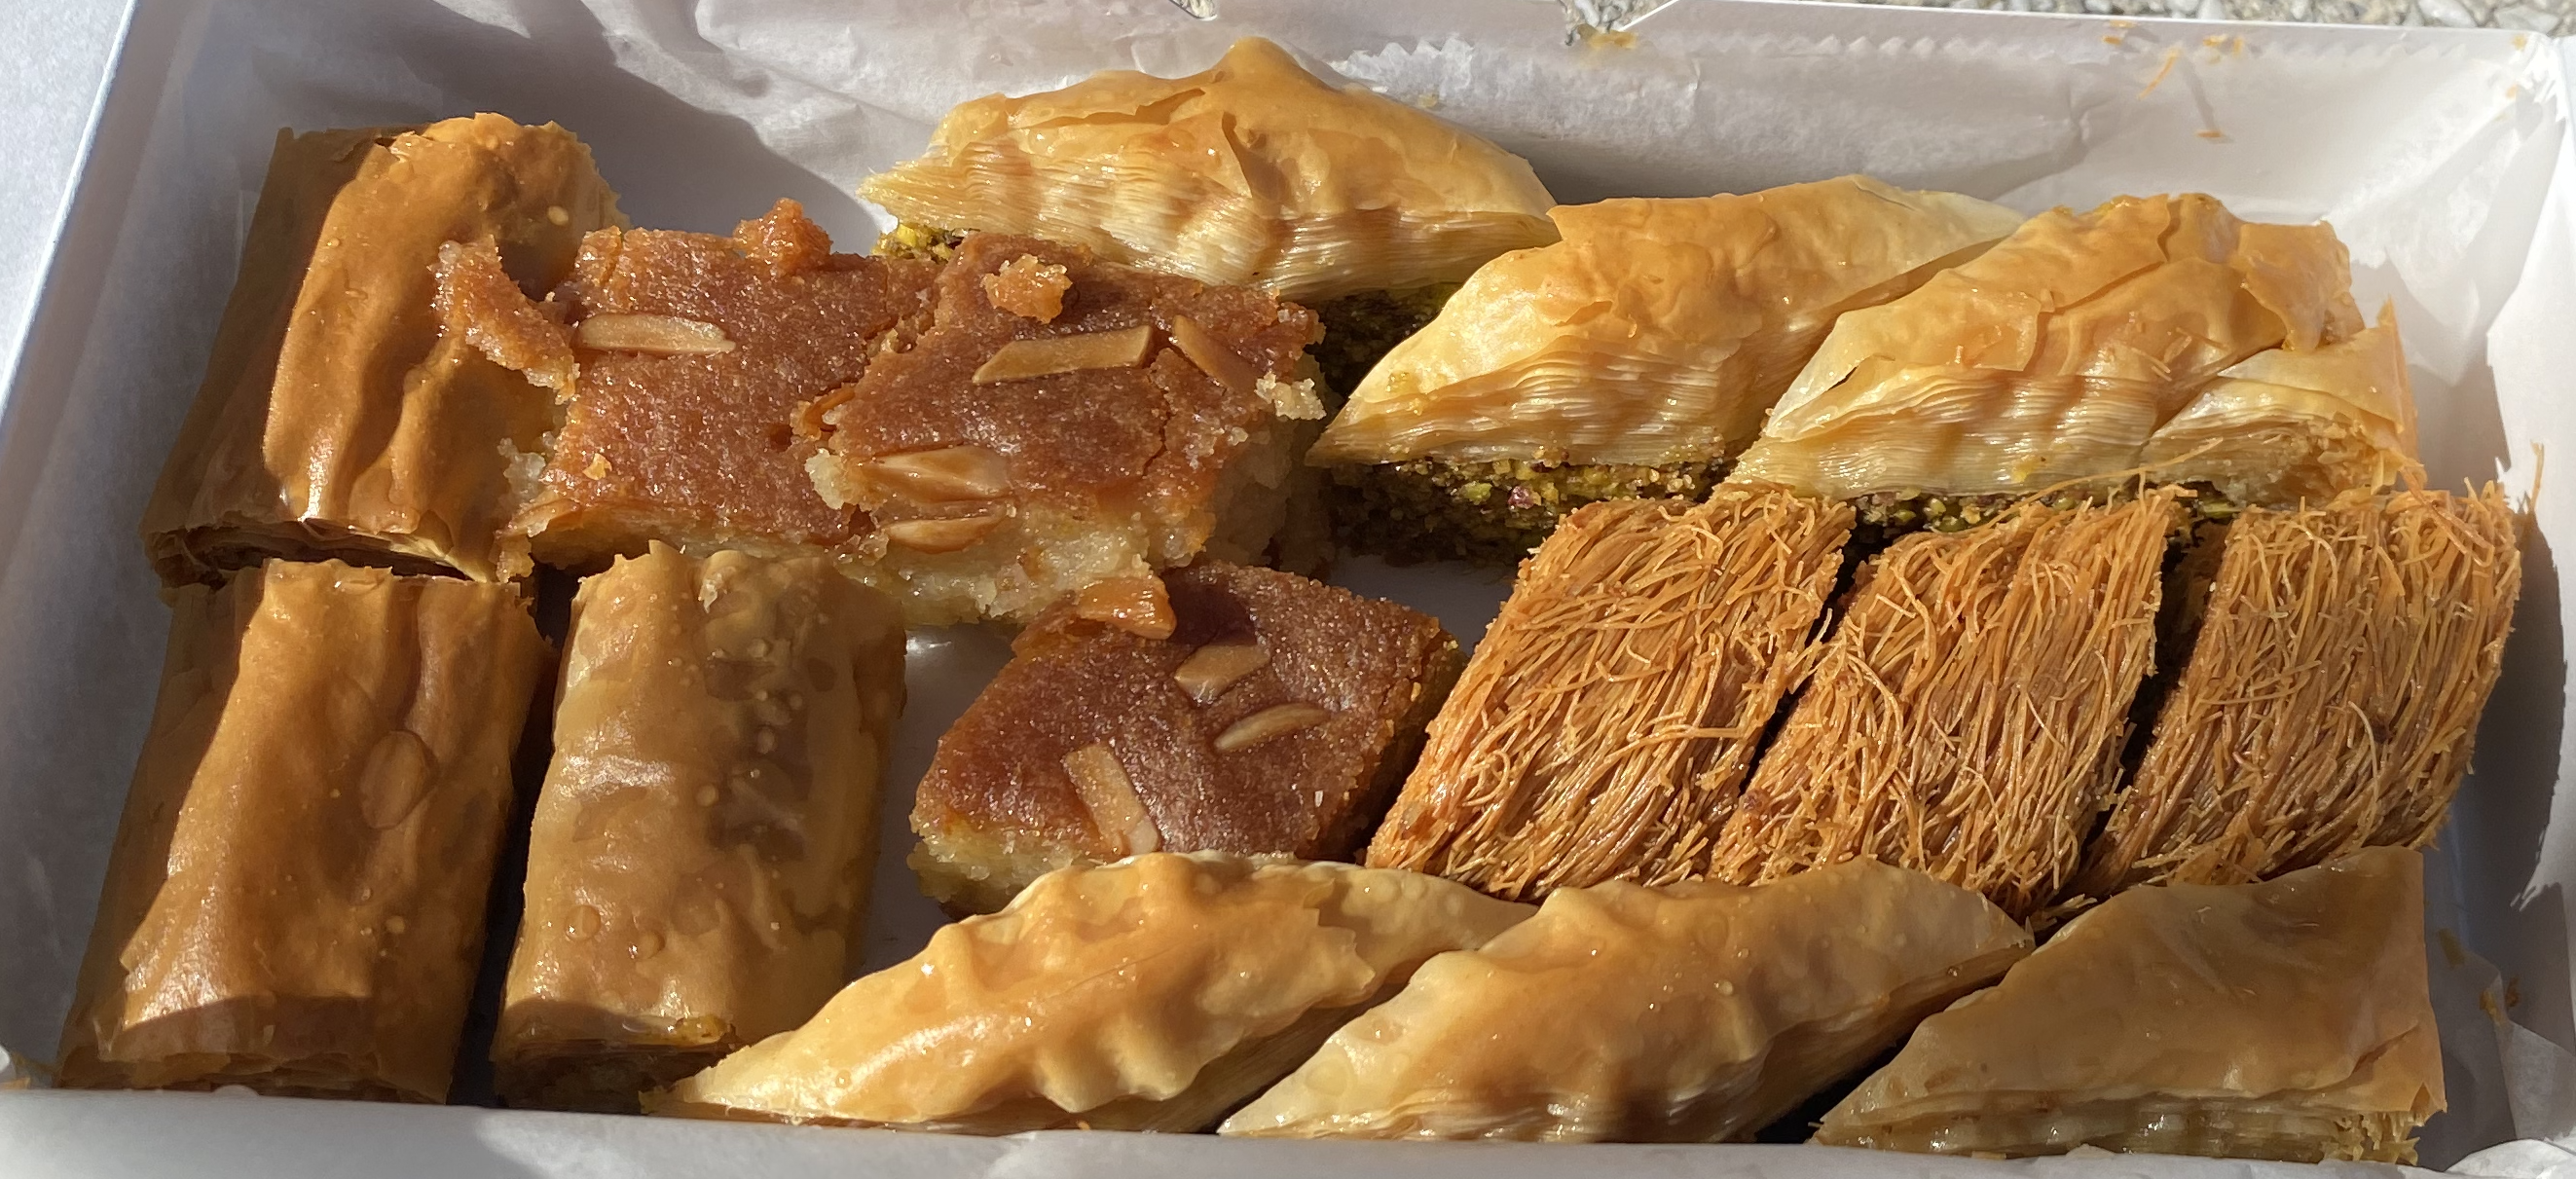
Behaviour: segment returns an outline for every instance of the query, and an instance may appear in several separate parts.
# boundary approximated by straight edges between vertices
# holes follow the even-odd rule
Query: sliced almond
[[[857,472],[888,498],[901,497],[924,502],[980,501],[997,498],[1009,489],[1007,464],[1001,455],[986,448],[970,445],[879,456],[857,464]]]
[[[660,355],[703,355],[728,353],[737,347],[716,324],[673,316],[616,313],[591,316],[576,327],[576,343],[585,348],[606,351],[627,351]]]
[[[1218,752],[1236,752],[1272,739],[1308,729],[1329,720],[1331,713],[1319,706],[1301,701],[1272,706],[1246,717],[1230,726],[1215,738],[1213,745]]]
[[[1004,517],[1001,512],[968,517],[904,520],[883,524],[879,530],[888,542],[924,553],[943,553],[961,550],[978,542],[998,528]]]
[[[1091,744],[1066,755],[1061,762],[1097,829],[1112,843],[1114,855],[1121,857],[1155,851],[1160,848],[1160,834],[1113,750],[1104,744]]]
[[[1212,703],[1235,683],[1269,663],[1271,654],[1256,640],[1207,644],[1194,651],[1174,672],[1174,678],[1193,701],[1203,706]]]
[[[1194,365],[1230,392],[1241,394],[1254,392],[1262,374],[1255,366],[1230,349],[1211,332],[1187,316],[1174,316],[1170,326],[1170,337],[1175,348]]]
[[[1004,345],[971,376],[973,383],[982,384],[1028,379],[1088,369],[1135,367],[1145,362],[1152,342],[1152,327],[1141,325],[1130,329],[1014,340]]]
[[[1075,614],[1084,619],[1108,623],[1141,637],[1156,640],[1170,638],[1176,624],[1165,586],[1158,577],[1145,576],[1111,579],[1084,586],[1076,595]]]

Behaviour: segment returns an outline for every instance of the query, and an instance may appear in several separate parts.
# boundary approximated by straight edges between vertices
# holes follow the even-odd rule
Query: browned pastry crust
[[[2478,718],[2496,682],[2521,580],[2515,518],[2493,486],[2474,496],[2420,490],[2299,510],[2249,512],[2230,528],[2190,659],[2162,708],[2144,759],[2091,848],[2074,892],[2097,897],[2147,883],[2239,884],[2318,864],[2370,845],[2422,846],[2434,839],[2470,759]]]
[[[578,357],[562,422],[528,501],[509,524],[547,564],[592,568],[615,555],[637,556],[655,539],[700,555],[729,547],[778,555],[836,547],[867,531],[867,519],[818,497],[804,468],[816,445],[791,427],[799,409],[859,377],[878,350],[895,346],[901,324],[926,315],[935,263],[831,253],[829,239],[793,201],[780,201],[764,218],[743,222],[732,237],[670,231],[602,229],[585,240],[571,278],[556,295],[573,350],[530,357],[533,374]],[[520,319],[526,333],[542,341],[551,325]]]
[[[330,557],[421,572],[449,568],[481,580],[517,576],[529,568],[524,545],[497,535],[515,506],[509,472],[516,456],[540,450],[550,419],[545,393],[440,330],[432,271],[444,242],[494,242],[524,289],[550,289],[568,273],[583,233],[621,220],[585,146],[558,126],[526,127],[489,113],[411,129],[388,128],[281,134],[203,382],[140,527],[151,559],[166,582],[208,581],[272,555],[301,559]]]
[[[855,963],[873,863],[876,805],[892,728],[903,706],[903,627],[892,602],[840,575],[825,556],[769,560],[730,550],[700,561],[661,545],[585,581],[574,603],[550,765],[531,831],[524,913],[493,1050],[499,1091],[512,1106],[636,1111],[638,1092],[671,1083],[743,1045],[799,1025],[838,989]]]
[[[2152,664],[2163,560],[2177,511],[2173,492],[2153,491],[2122,506],[2058,510],[2027,503],[1993,524],[1956,533],[1918,533],[1875,558],[1803,692],[1713,849],[1710,875],[1738,883],[1754,883],[1864,855],[1980,891],[2019,920],[2051,901],[2075,869],[2083,841],[2118,777],[2133,697]]]
[[[1440,874],[1512,900],[1619,878],[1657,885],[1706,875],[1713,841],[1750,770],[1759,736],[1806,664],[1810,639],[1838,573],[1853,519],[1849,506],[1736,484],[1696,507],[1662,499],[1592,504],[1571,515],[1530,561],[1430,731],[1424,753],[1369,848],[1367,863]]]
[[[1434,618],[1277,570],[1204,563],[1163,575],[1174,627],[1167,638],[1150,638],[1060,607],[1021,633],[1011,661],[946,734],[917,792],[911,824],[924,841],[912,859],[927,892],[959,912],[992,912],[1044,870],[1156,850],[1286,854],[1310,860],[1355,856],[1420,747],[1423,728],[1447,695],[1461,661],[1457,644]]]
[[[551,655],[514,588],[328,563],[270,562],[216,587],[181,586],[154,720],[133,781],[62,1046],[61,1084],[74,1088],[209,1088],[237,1084],[272,1093],[433,1102],[444,1100],[484,939],[485,897],[510,805],[510,757]]]
[[[877,531],[854,545],[851,571],[896,594],[916,624],[995,617],[1024,621],[1086,584],[1184,564],[1203,552],[1222,561],[1258,562],[1282,528],[1294,455],[1324,411],[1303,369],[1304,348],[1316,338],[1313,313],[1250,288],[1216,286],[1107,264],[1082,249],[1030,238],[979,234],[966,237],[937,281],[934,321],[908,348],[878,357],[861,378],[816,408],[827,449],[810,464],[815,485],[829,505],[855,506],[873,517]],[[1012,288],[984,281],[1027,260],[1066,271],[1059,310],[1044,320],[995,305],[994,292],[1017,304]]]

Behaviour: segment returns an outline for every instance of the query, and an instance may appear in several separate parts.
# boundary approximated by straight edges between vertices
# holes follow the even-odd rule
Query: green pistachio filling
[[[1588,503],[1633,498],[1680,498],[1695,502],[1707,496],[1723,476],[1724,464],[1716,460],[1655,466],[1619,464],[1568,464],[1513,460],[1466,462],[1418,459],[1400,463],[1336,467],[1327,497],[1337,535],[1352,550],[1381,555],[1399,563],[1448,559],[1483,564],[1515,564],[1547,537],[1563,516]]]

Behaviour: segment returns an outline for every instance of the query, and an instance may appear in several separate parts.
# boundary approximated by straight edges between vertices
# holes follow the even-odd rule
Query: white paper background
[[[718,230],[792,195],[855,249],[876,224],[846,192],[859,176],[913,153],[947,106],[993,89],[1038,90],[1113,65],[1176,73],[1204,67],[1235,35],[1264,31],[1345,74],[1463,122],[1528,156],[1562,199],[1739,191],[1857,170],[2037,208],[2130,192],[2205,189],[2252,217],[2332,219],[2352,246],[2364,298],[2397,300],[2415,365],[2428,465],[2445,481],[2498,474],[2527,488],[2536,444],[2574,437],[2562,381],[2576,366],[2576,211],[2542,194],[2574,195],[2556,47],[2507,32],[2194,25],[1796,5],[1681,3],[1645,22],[1632,49],[1568,48],[1556,6],[1531,0],[1219,2],[1225,19],[1196,23],[1161,0],[923,4],[450,0],[451,6],[227,0],[141,7],[19,383],[0,423],[0,1042],[40,1054],[52,1048],[149,701],[166,621],[131,530],[202,364],[275,128],[425,120],[477,109],[567,124],[591,142],[638,224]],[[2011,1167],[1784,1149],[1306,1147],[1057,1134],[1004,1143],[464,1110],[422,1111],[217,1097],[0,1093],[0,1172],[211,1170],[267,1174],[375,1170],[638,1173],[753,1167],[841,1173],[1138,1174],[1542,1174],[1574,1165],[1612,1175],[1734,1172],[2246,1174],[2253,1164],[2078,1160]],[[2431,891],[2433,921],[2475,954],[2437,955],[2455,1107],[2427,1137],[2430,1162],[2508,1137],[2576,1131],[2576,1084],[2558,1083],[2575,1033],[2564,888],[2576,864],[2576,807],[2567,807],[2566,628],[2552,551],[2576,540],[2565,475],[2542,487],[2517,638]],[[895,778],[904,784],[1004,650],[990,634],[920,635]],[[1495,578],[1354,564],[1340,580],[1435,608],[1472,639],[1504,589]],[[902,795],[893,799],[869,950],[876,965],[908,953],[934,918],[900,866]],[[2493,1024],[2476,999],[2509,983],[2532,1033]]]

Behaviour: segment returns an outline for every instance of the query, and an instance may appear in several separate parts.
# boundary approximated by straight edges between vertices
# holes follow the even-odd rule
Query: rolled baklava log
[[[2148,883],[2239,884],[2318,864],[2372,844],[2420,847],[2435,838],[2470,760],[2478,719],[2498,678],[2520,583],[2516,521],[2493,486],[2475,496],[2417,490],[2375,499],[2356,495],[2326,507],[2249,512],[2229,527],[2187,664],[2163,704],[2143,761],[2093,845],[2073,892],[2097,898]]]
[[[481,953],[487,890],[511,805],[510,757],[551,657],[515,588],[342,565],[271,561],[217,586],[181,586],[155,715],[128,798],[63,1042],[60,1081],[71,1088],[210,1088],[238,1084],[269,1093],[431,1102],[444,1100]]]
[[[1765,727],[1806,664],[1812,636],[1838,575],[1853,516],[1849,507],[1772,489],[1726,486],[1697,507],[1674,500],[1623,500],[1590,505],[1573,513],[1530,561],[1428,733],[1425,750],[1367,851],[1369,865],[1432,872],[1513,900],[1618,879],[1658,885],[1706,875],[1715,838],[1733,808]]]
[[[425,126],[280,135],[204,380],[144,515],[142,534],[153,565],[170,584],[218,578],[222,570],[277,556],[306,560],[328,557],[413,571],[452,569],[481,580],[516,576],[530,569],[525,542],[499,536],[519,497],[512,472],[540,460],[553,421],[550,395],[480,354],[461,334],[442,334],[433,269],[446,242],[493,245],[516,285],[540,293],[563,281],[586,232],[622,221],[585,145],[557,126],[527,127],[486,113]]]
[[[826,557],[765,560],[729,550],[701,560],[658,545],[584,582],[575,600],[554,732],[555,749],[531,831],[524,914],[493,1050],[500,1093],[512,1106],[635,1111],[639,1092],[671,1083],[758,1039],[799,1025],[833,995],[855,964],[873,861],[876,809],[891,730],[903,705],[903,628],[892,601],[839,575]]]

